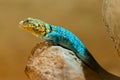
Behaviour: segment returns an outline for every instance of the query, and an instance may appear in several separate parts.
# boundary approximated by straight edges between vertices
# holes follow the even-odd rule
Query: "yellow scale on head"
[[[46,23],[42,21],[33,19],[31,18],[26,19],[28,20],[22,21],[20,23],[20,27],[25,30],[32,33],[33,34],[38,37],[44,36],[45,33],[47,37],[47,35],[50,31],[50,27],[49,24]]]

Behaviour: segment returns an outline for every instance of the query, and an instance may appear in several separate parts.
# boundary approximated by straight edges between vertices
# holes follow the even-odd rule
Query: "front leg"
[[[51,42],[55,44],[58,44],[60,40],[60,35],[59,34],[55,32],[50,32],[52,33],[49,33],[43,38],[49,42]]]

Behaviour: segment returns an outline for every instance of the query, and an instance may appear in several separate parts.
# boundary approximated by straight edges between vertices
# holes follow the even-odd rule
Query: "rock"
[[[119,55],[120,55],[120,0],[103,0],[103,18],[106,28],[109,33],[111,38],[113,41],[115,45],[115,47]]]
[[[44,42],[44,43],[37,44],[35,48],[32,51],[32,53],[28,59],[27,64],[25,70],[26,75],[27,75],[30,80],[98,80],[100,79],[97,73],[88,68],[81,60],[76,57],[75,53],[74,53],[71,51],[59,46],[53,45],[54,44]]]

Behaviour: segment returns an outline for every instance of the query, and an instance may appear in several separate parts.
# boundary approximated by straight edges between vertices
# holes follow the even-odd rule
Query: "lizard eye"
[[[25,21],[28,23],[31,21],[27,20]]]

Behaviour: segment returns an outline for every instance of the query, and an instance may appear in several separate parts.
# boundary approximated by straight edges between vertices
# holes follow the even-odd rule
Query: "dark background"
[[[22,30],[18,27],[18,25],[19,21],[27,18],[28,17],[38,18],[46,22],[56,25],[62,26],[68,29],[77,35],[83,42],[95,58],[101,65],[103,67],[107,70],[112,73],[120,76],[120,57],[115,50],[113,42],[110,39],[103,22],[102,19],[102,0],[0,0],[0,80],[28,80],[24,72],[24,71],[28,56],[29,56],[32,48],[38,43],[44,40],[37,38],[29,33]]]

